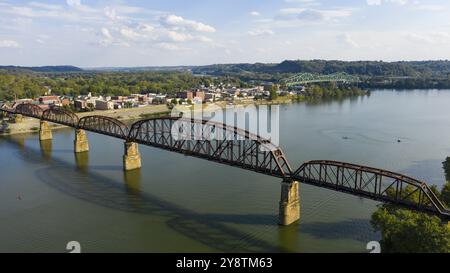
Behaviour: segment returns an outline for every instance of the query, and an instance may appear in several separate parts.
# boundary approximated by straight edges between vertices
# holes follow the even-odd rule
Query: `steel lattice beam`
[[[53,108],[44,112],[37,105],[29,104],[20,104],[14,109],[2,106],[0,110],[12,114],[20,114],[57,123],[154,147],[245,169],[288,180],[293,180],[378,201],[394,204],[416,210],[424,211],[446,219],[450,219],[450,213],[444,205],[426,183],[401,174],[375,168],[347,163],[327,160],[306,162],[294,172],[291,168],[282,150],[269,141],[242,129],[208,121],[170,117],[165,117],[142,120],[135,123],[130,127],[116,119],[103,116],[89,116],[79,119],[75,114],[60,108]]]
[[[390,203],[416,210],[428,212],[446,218],[450,218],[450,212],[435,194],[427,184],[414,178],[393,172],[375,168],[347,163],[334,161],[323,160],[321,161],[310,161],[305,163],[301,166],[291,175],[291,179],[317,186],[347,193],[383,202]],[[418,198],[411,198],[414,196]]]

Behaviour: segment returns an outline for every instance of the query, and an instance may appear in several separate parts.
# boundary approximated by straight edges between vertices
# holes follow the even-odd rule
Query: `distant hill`
[[[142,67],[104,67],[86,68],[85,71],[98,72],[135,72],[156,71],[187,71],[191,71],[194,66],[146,66]]]
[[[21,72],[21,71],[28,72],[30,71],[35,72],[51,73],[60,72],[65,72],[63,73],[72,72],[80,72],[84,71],[83,69],[73,66],[50,66],[32,67],[12,66],[0,66],[0,70],[14,71]]]
[[[353,61],[349,62],[343,61],[336,61],[314,60],[309,61],[299,60],[287,60],[277,64],[265,64],[261,63],[249,64],[222,64],[193,67],[192,71],[199,74],[220,75],[227,75],[253,73],[260,74],[269,74],[304,73],[329,74],[341,72],[345,72],[352,75],[361,75],[374,77],[378,76],[403,77],[420,77],[418,76],[447,77],[450,75],[450,61],[445,60],[439,61],[384,62],[382,61]]]
[[[91,68],[84,71],[134,72],[155,71],[190,71],[195,74],[200,74],[218,76],[237,76],[251,79],[268,76],[273,77],[280,77],[286,74],[302,73],[325,74],[330,74],[344,72],[353,75],[373,77],[423,77],[446,78],[450,76],[450,61],[446,60],[428,61],[401,61],[395,62],[373,61],[345,61],[323,60],[286,60],[280,63],[257,63],[219,64],[200,66],[174,66],[166,67],[162,66],[134,67]]]
[[[158,66],[136,67],[113,67],[87,68],[83,69],[73,66],[53,66],[31,67],[7,66],[0,66],[0,70],[16,71],[53,73],[58,72],[62,73],[75,72],[146,72],[144,71],[190,72],[197,74],[217,76],[237,76],[242,79],[277,79],[282,78],[289,74],[301,73],[328,74],[343,72],[353,75],[372,77],[380,77],[419,78],[423,77],[430,78],[450,78],[450,61],[446,60],[428,61],[401,61],[395,62],[373,61],[348,61],[326,60],[286,60],[280,63],[257,63],[219,64],[200,66]]]

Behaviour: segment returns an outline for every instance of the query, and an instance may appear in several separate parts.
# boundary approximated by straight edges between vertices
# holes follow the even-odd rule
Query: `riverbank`
[[[117,119],[121,121],[126,121],[143,119],[157,116],[170,115],[172,110],[166,105],[149,105],[149,106],[134,108],[127,108],[102,111],[98,110],[90,112],[81,112],[75,114],[80,118],[95,115],[101,115]],[[192,105],[177,105],[175,111],[182,112],[187,112],[198,109],[202,109],[204,111],[218,107],[224,109],[228,107],[254,105],[281,105],[302,102],[307,102],[315,97],[291,95],[287,95],[285,96],[279,96],[272,100],[262,99],[258,100],[248,99],[242,99],[236,100],[232,103],[223,101],[203,104],[202,107],[196,108]],[[1,122],[0,129],[0,135],[11,135],[31,133],[35,133],[39,131],[40,124],[38,119],[24,117],[22,123],[12,123],[5,119]],[[66,128],[66,126],[55,124],[50,124],[51,128],[55,130],[57,129]],[[320,100],[320,98],[315,98],[316,100]]]
[[[76,115],[80,118],[93,115],[100,115],[109,117],[117,119],[123,121],[140,119],[151,116],[155,115],[166,114],[170,111],[166,105],[151,105],[143,107],[135,108],[128,108],[111,110],[76,113]],[[38,119],[32,118],[24,117],[22,123],[12,123],[5,119],[4,118],[0,126],[0,135],[14,135],[19,134],[34,133],[39,131],[40,123]],[[66,126],[55,124],[50,124],[52,130],[66,128]]]

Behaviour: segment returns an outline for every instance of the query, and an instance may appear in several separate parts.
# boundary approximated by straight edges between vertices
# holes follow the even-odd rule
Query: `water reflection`
[[[44,141],[40,141],[40,146],[42,157],[47,161],[49,161],[51,159],[52,153],[52,140],[42,140]]]
[[[82,153],[74,153],[75,157],[75,161],[77,169],[81,172],[86,174],[88,172],[89,168],[89,154],[88,152],[84,152]]]
[[[109,178],[94,172],[90,172],[87,166],[88,159],[79,153],[77,167],[84,171],[81,172],[73,168],[71,164],[55,158],[46,161],[47,167],[35,171],[35,176],[40,181],[63,193],[87,202],[112,209],[167,218],[166,225],[173,230],[187,237],[202,243],[216,250],[226,252],[287,252],[283,244],[275,245],[256,238],[237,229],[230,227],[226,222],[242,224],[255,224],[255,220],[262,219],[266,225],[269,218],[273,219],[274,215],[242,215],[198,213],[184,208],[153,195],[141,191],[141,175],[140,170],[124,173],[124,185],[118,185]],[[22,150],[21,160],[32,163],[42,162],[43,154],[35,151],[32,147]],[[275,220],[271,223],[276,226]],[[9,142],[17,144],[14,140]]]
[[[127,190],[129,194],[135,195],[139,195],[141,192],[141,172],[140,168],[135,170],[127,171],[122,172],[124,173],[124,179]]]
[[[299,224],[298,223],[288,226],[284,226],[279,228],[278,231],[279,240],[280,244],[284,246],[288,252],[296,252],[298,248],[297,242],[298,240],[299,234],[298,230],[299,228]]]

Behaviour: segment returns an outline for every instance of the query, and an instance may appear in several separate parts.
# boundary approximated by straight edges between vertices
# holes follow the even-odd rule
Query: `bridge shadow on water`
[[[299,239],[300,231],[316,238],[332,240],[339,239],[348,239],[363,242],[370,242],[372,233],[366,231],[370,226],[369,219],[349,219],[342,221],[330,223],[320,222],[303,222],[299,225],[283,227],[277,225],[276,215],[270,214],[222,214],[198,213],[184,208],[176,204],[164,200],[154,195],[141,191],[141,174],[140,170],[124,172],[123,177],[124,184],[114,183],[110,178],[94,172],[91,170],[122,170],[120,166],[95,166],[89,165],[89,153],[74,154],[75,160],[75,166],[71,163],[52,157],[52,146],[51,141],[40,143],[40,151],[30,147],[26,147],[23,139],[6,138],[7,141],[18,146],[22,160],[35,164],[44,162],[46,167],[36,170],[35,175],[41,182],[65,194],[90,203],[115,210],[163,217],[167,218],[166,225],[173,230],[189,238],[219,251],[228,252],[291,252],[299,250]],[[278,245],[261,240],[223,223],[274,226],[278,228]]]
[[[195,212],[181,207],[176,204],[166,201],[156,196],[140,191],[141,175],[139,170],[124,173],[124,185],[117,184],[108,177],[92,172],[89,163],[89,153],[75,154],[75,165],[58,159],[51,156],[52,150],[51,142],[42,142],[40,152],[31,147],[25,147],[22,139],[6,138],[9,142],[18,145],[21,159],[34,164],[43,162],[48,166],[35,171],[36,178],[51,187],[63,193],[81,200],[112,209],[128,212],[165,217],[167,226],[177,232],[189,238],[219,251],[228,252],[290,252],[283,245],[274,245],[222,223],[262,225],[277,225],[275,215],[256,215],[248,214],[240,215],[204,214]],[[292,229],[280,229],[280,239],[284,231],[292,233]]]

